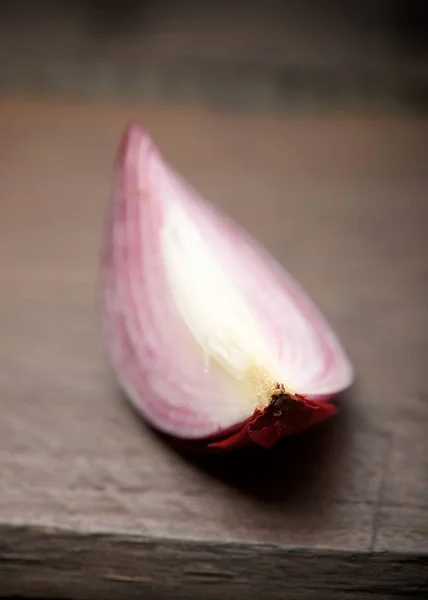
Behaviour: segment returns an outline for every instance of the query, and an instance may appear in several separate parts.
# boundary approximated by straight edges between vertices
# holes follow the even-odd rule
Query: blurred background
[[[4,92],[32,92],[67,95],[210,104],[221,108],[248,110],[314,109],[322,108],[425,111],[428,103],[427,3],[423,0],[258,0],[237,1],[136,0],[18,0],[2,4],[0,22],[0,89]]]

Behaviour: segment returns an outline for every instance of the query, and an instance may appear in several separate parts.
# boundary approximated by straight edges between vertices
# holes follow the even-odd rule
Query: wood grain
[[[279,118],[235,116],[193,109],[129,108],[3,101],[0,105],[0,594],[84,599],[109,598],[290,598],[421,598],[428,581],[428,374],[427,121],[386,117],[347,117]],[[272,452],[250,450],[230,456],[192,457],[178,453],[137,418],[117,389],[102,353],[97,315],[97,267],[103,219],[110,188],[112,159],[122,128],[133,118],[143,119],[173,164],[211,199],[259,238],[297,277],[332,322],[356,366],[358,380],[352,391],[340,399],[341,414],[334,421],[278,445]]]

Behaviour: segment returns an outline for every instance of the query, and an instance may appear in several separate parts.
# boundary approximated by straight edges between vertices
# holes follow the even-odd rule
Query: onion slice
[[[117,154],[114,187],[101,263],[101,312],[106,350],[120,385],[138,411],[157,429],[176,438],[195,441],[195,448],[226,449],[255,443],[269,448],[282,437],[300,431],[329,417],[337,410],[329,400],[353,383],[353,369],[331,328],[308,297],[281,265],[244,231],[205,200],[179,176],[164,159],[144,128],[135,122],[125,132]]]

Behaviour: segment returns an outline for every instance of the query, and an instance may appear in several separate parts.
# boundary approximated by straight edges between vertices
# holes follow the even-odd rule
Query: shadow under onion
[[[311,502],[315,499],[322,501],[324,496],[331,498],[331,490],[335,488],[341,471],[340,465],[346,458],[350,444],[350,424],[354,417],[353,404],[354,389],[337,396],[334,402],[340,411],[330,419],[297,434],[284,438],[269,450],[256,446],[247,447],[229,452],[209,453],[193,452],[183,446],[182,441],[159,432],[150,426],[127,400],[122,392],[122,397],[131,411],[136,415],[147,435],[148,431],[184,461],[197,469],[246,495],[270,503],[283,502],[286,498],[289,503]]]

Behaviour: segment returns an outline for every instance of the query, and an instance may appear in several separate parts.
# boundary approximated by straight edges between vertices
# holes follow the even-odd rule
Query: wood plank
[[[419,556],[376,553],[369,555],[348,552],[306,551],[255,543],[250,544],[170,541],[149,539],[133,535],[80,534],[47,530],[4,528],[1,534],[5,541],[2,562],[7,566],[2,581],[12,593],[33,595],[35,590],[42,590],[48,597],[90,600],[97,598],[114,598],[118,600],[138,600],[143,597],[182,600],[190,598],[226,599],[263,597],[269,599],[286,598],[292,600],[326,598],[352,600],[364,599],[389,600],[397,598],[421,598],[421,591],[426,587],[428,558]]]
[[[2,101],[0,105],[0,473],[0,596],[34,594],[51,598],[202,598],[277,598],[279,586],[287,584],[287,598],[366,598],[419,597],[428,576],[428,505],[426,443],[428,417],[426,360],[427,356],[427,121],[390,117],[235,117],[206,110],[144,107],[118,107]],[[143,119],[173,164],[203,192],[261,240],[294,273],[334,325],[356,365],[358,380],[354,389],[340,400],[341,413],[334,421],[278,445],[272,452],[251,450],[224,457],[192,457],[179,454],[136,417],[118,391],[103,356],[97,316],[96,291],[99,245],[111,178],[111,163],[121,130],[131,118]]]

